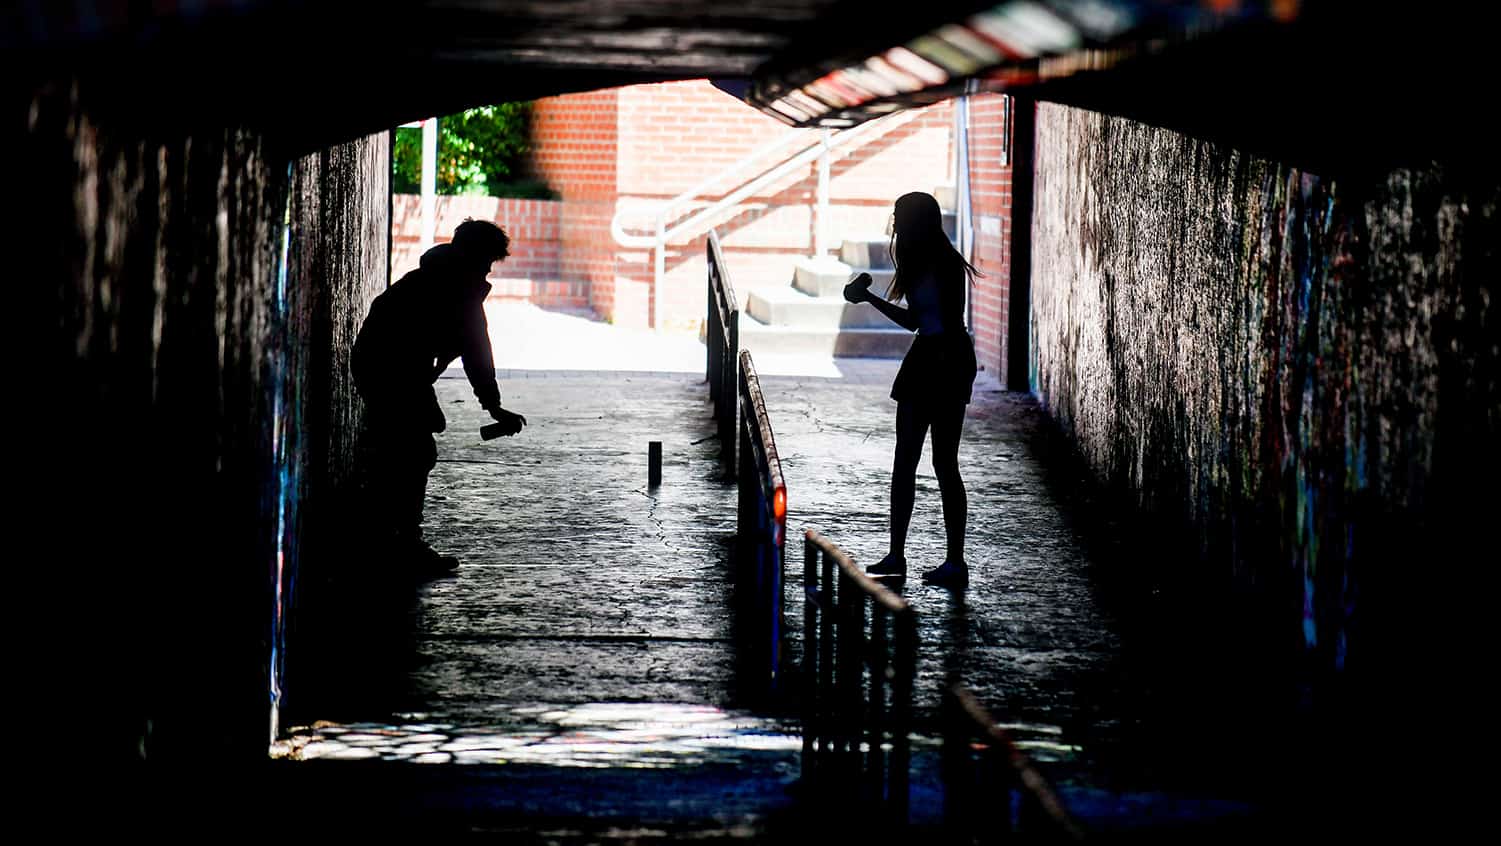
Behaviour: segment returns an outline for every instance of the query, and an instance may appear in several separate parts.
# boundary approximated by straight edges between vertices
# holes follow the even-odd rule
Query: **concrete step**
[[[795,261],[793,287],[807,295],[815,297],[842,297],[843,288],[862,268],[856,268],[830,257],[817,258],[800,258]],[[895,271],[888,269],[875,268],[868,271],[873,277],[872,291],[883,292]]]
[[[753,354],[802,354],[849,357],[886,358],[901,358],[912,343],[912,333],[899,329],[814,329],[766,325],[745,314],[741,314],[739,338],[742,347],[751,350]]]
[[[840,258],[842,262],[856,269],[888,269],[893,268],[889,252],[889,239],[883,237],[873,238],[848,238],[842,241],[840,252]]]
[[[839,257],[842,262],[857,269],[880,268],[888,269],[893,266],[890,257],[890,240],[887,236],[868,237],[848,238],[842,240]],[[945,210],[942,214],[942,227],[951,242],[957,241],[957,212]]]
[[[814,297],[792,287],[751,290],[746,308],[749,315],[762,323],[774,326],[815,329],[862,328],[893,328],[892,322],[867,303],[852,304],[845,301],[841,295]]]

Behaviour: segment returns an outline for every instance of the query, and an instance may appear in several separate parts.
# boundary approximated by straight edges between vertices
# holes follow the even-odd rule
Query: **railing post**
[[[653,330],[658,332],[662,331],[661,320],[662,286],[665,273],[666,229],[665,209],[658,213],[656,231],[656,244],[654,252],[654,273],[652,289],[650,293],[651,301],[650,317]]]
[[[868,727],[867,736],[867,767],[868,781],[871,797],[875,802],[880,803],[885,799],[885,757],[883,749],[887,725],[884,710],[884,701],[887,641],[886,630],[888,614],[884,606],[878,602],[873,603],[870,622],[869,683],[867,714]]]
[[[818,175],[814,240],[815,244],[815,256],[820,257],[826,256],[828,251],[829,215],[830,150],[830,138],[831,130],[825,129],[821,131],[820,144],[821,149],[818,161]]]
[[[719,396],[723,381],[718,356],[722,350],[721,335],[722,330],[718,326],[717,312],[718,312],[715,278],[718,269],[712,243],[706,242],[705,246],[706,260],[706,281],[707,285],[705,321],[706,371],[706,380],[709,385],[710,396],[716,418],[720,414]]]
[[[809,761],[807,776],[828,799],[877,804],[873,813],[861,816],[858,827],[906,826],[910,804],[910,747],[911,701],[916,648],[915,611],[898,596],[860,571],[849,557],[813,529],[805,530],[804,581],[812,612],[805,617],[804,677],[812,679],[813,699],[805,708],[805,759]],[[867,636],[866,602],[871,606]]]
[[[852,791],[859,789],[857,778],[861,768],[860,746],[863,739],[864,703],[861,691],[865,653],[864,630],[864,594],[855,585],[852,579],[842,567],[840,573],[842,609],[838,648],[840,701],[847,766],[845,777]]]
[[[770,693],[775,696],[780,693],[783,679],[782,654],[782,644],[784,617],[783,605],[786,537],[785,526],[785,512],[780,512],[777,503],[778,496],[785,496],[785,491],[773,490],[773,500],[769,503],[772,525],[771,569],[767,576],[769,593],[768,600],[770,611],[768,620],[769,632],[768,644],[771,679]]]
[[[860,718],[859,682],[861,669],[854,663],[861,658],[855,644],[855,634],[853,625],[854,607],[860,600],[858,589],[842,568],[835,575],[840,584],[841,601],[836,629],[836,691],[841,729],[841,749],[844,753],[841,779],[850,787],[849,796],[856,797],[854,777],[858,772],[857,756],[863,733]]]
[[[814,756],[815,738],[820,734],[819,713],[819,692],[817,688],[817,656],[819,645],[817,630],[820,609],[818,604],[820,599],[817,580],[818,548],[805,533],[804,542],[804,566],[803,573],[804,611],[802,677],[802,708],[804,732],[803,745],[803,766],[805,774],[813,774],[817,768]]]
[[[969,817],[971,808],[971,784],[973,780],[972,756],[970,750],[968,721],[950,683],[942,691],[940,709],[940,728],[942,735],[940,768],[943,785],[943,809],[944,825],[953,839],[968,840],[972,830]],[[1006,815],[1009,826],[1010,810],[1008,793]]]
[[[916,618],[910,607],[894,615],[895,643],[891,697],[892,752],[890,762],[891,779],[889,799],[894,817],[903,823],[907,822],[910,799],[910,773],[911,749],[910,744],[912,699],[917,645]]]
[[[735,467],[734,439],[733,434],[738,427],[738,419],[742,413],[737,387],[744,378],[739,375],[740,365],[738,334],[738,308],[731,308],[726,318],[729,325],[723,328],[725,345],[721,352],[721,360],[725,362],[723,369],[724,386],[720,390],[728,393],[731,398],[725,405],[725,413],[721,422],[721,435],[727,452],[723,457],[723,464],[727,474],[732,474]],[[721,287],[721,293],[731,294]],[[731,437],[725,438],[726,433]]]
[[[706,331],[707,357],[707,373],[718,431],[722,477],[733,479],[737,473],[736,450],[742,401],[741,394],[738,319],[738,301],[731,285],[716,232],[710,230],[706,246],[706,263],[708,267],[707,311],[706,319],[712,331]]]
[[[738,471],[736,475],[739,507],[738,518],[738,532],[746,558],[754,555],[758,538],[752,536],[759,534],[758,522],[752,512],[755,494],[754,487],[759,485],[759,478],[753,465],[751,442],[748,422],[742,422],[735,427],[738,431]],[[742,368],[738,373],[738,389],[735,395],[738,406],[745,394],[745,374]]]
[[[825,550],[822,554],[822,572],[820,582],[822,586],[823,612],[819,621],[820,633],[818,666],[820,698],[820,725],[823,730],[819,739],[821,756],[827,770],[834,760],[830,750],[837,730],[836,698],[834,694],[834,650],[835,638],[834,621],[839,597],[834,576],[834,560]]]

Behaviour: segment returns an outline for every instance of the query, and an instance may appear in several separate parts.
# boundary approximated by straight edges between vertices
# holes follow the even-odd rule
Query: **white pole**
[[[664,295],[663,287],[665,275],[666,222],[665,209],[658,213],[656,230],[657,234],[654,261],[654,280],[651,295],[652,299],[651,316],[652,328],[656,331],[660,332],[662,328],[661,319],[661,308]]]
[[[974,261],[974,251],[970,186],[969,149],[969,95],[963,95],[957,100],[956,121],[956,226],[960,253],[968,261]],[[972,332],[974,323],[972,293],[966,285],[966,318]]]
[[[436,208],[435,204],[438,135],[436,117],[421,121],[423,146],[422,153],[421,194],[421,247],[424,252],[433,245],[435,239],[436,223]]]
[[[967,95],[960,97],[958,103],[959,135],[958,141],[957,192],[956,226],[961,252],[966,260],[972,259],[973,246],[972,238],[970,198],[969,145],[969,99]]]
[[[829,220],[830,142],[831,130],[826,129],[821,131],[821,151],[818,162],[817,204],[814,235],[815,239],[815,256],[820,258],[827,255],[829,247]]]

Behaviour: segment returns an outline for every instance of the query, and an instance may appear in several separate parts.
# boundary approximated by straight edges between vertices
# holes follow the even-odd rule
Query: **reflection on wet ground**
[[[795,728],[745,713],[726,712],[714,707],[665,703],[593,703],[561,707],[549,705],[515,706],[498,709],[496,726],[456,726],[448,723],[419,721],[423,715],[406,715],[414,721],[394,725],[379,723],[321,724],[292,730],[290,738],[276,745],[276,754],[295,759],[406,761],[421,764],[537,764],[568,767],[622,767],[645,768],[680,767],[731,759],[742,753],[784,752],[794,764],[802,741]],[[515,728],[521,725],[537,726],[532,731]]]

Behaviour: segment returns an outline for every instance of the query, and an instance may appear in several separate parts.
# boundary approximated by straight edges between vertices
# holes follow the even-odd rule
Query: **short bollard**
[[[649,446],[649,487],[656,487],[660,485],[661,479],[662,445],[661,441],[650,441]]]

